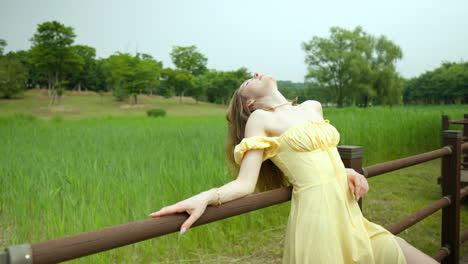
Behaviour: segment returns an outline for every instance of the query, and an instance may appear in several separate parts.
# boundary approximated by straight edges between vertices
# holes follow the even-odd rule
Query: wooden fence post
[[[444,146],[450,146],[452,151],[450,155],[446,155],[442,157],[442,164],[441,168],[442,176],[442,195],[450,197],[450,205],[442,209],[442,225],[441,246],[447,248],[449,251],[449,255],[441,262],[447,264],[459,264],[460,216],[460,165],[461,143],[462,132],[458,130],[444,130],[442,133],[442,141]]]
[[[449,130],[449,115],[442,115],[442,131],[445,130]]]
[[[462,143],[467,142],[468,142],[468,123],[464,123],[463,126],[463,136]],[[467,148],[464,152],[464,156],[465,155],[463,159],[463,163],[462,164],[464,169],[467,169],[468,167],[468,150]],[[464,119],[467,120],[468,120],[468,114],[464,114]]]
[[[361,146],[340,145],[337,147],[341,158],[345,167],[354,169],[357,172],[363,174],[367,179],[367,173],[365,170],[363,173],[362,163],[363,151],[363,147]],[[361,197],[358,201],[359,206],[362,212],[362,199]]]

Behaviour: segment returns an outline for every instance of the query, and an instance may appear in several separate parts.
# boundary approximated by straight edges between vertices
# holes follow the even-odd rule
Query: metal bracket
[[[451,200],[450,196],[444,196],[441,198],[448,200],[449,206],[451,204]]]
[[[363,167],[361,168],[363,172],[363,175],[367,178],[368,178],[368,174],[367,170]]]
[[[448,146],[444,146],[443,148],[447,148],[449,150],[449,154],[452,154],[453,150],[452,151],[452,146],[450,145],[446,145]]]
[[[31,264],[33,263],[32,258],[32,249],[30,244],[20,244],[18,245],[14,245],[6,248],[4,252],[0,253],[0,264]]]

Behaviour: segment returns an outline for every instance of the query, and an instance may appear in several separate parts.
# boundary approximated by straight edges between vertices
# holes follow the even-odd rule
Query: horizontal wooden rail
[[[445,196],[426,207],[399,221],[386,228],[392,233],[396,235],[420,221],[432,214],[445,207],[450,204],[450,197]]]
[[[451,151],[450,146],[446,146],[439,149],[407,157],[395,160],[385,162],[362,168],[366,172],[365,176],[368,178],[407,167],[411,166],[431,160],[442,157],[446,155],[450,155]]]
[[[432,256],[432,258],[439,262],[440,262],[447,257],[450,253],[449,247],[448,246],[444,246],[446,247],[443,247],[437,252]]]
[[[432,257],[434,259],[439,262],[440,262],[450,254],[450,248],[447,246],[445,246],[438,250]],[[468,238],[468,229],[465,229],[460,235],[460,244],[464,243]]]
[[[185,212],[153,218],[150,218],[93,231],[47,241],[31,244],[34,264],[56,263],[81,257],[115,248],[179,231],[181,224],[190,216]],[[256,194],[252,194],[217,206],[208,206],[202,216],[193,224],[191,228],[230,217],[278,204],[291,200],[292,186],[280,188]]]
[[[428,206],[397,222],[386,228],[388,230],[392,233],[396,235],[420,221],[432,214],[445,207],[449,205],[451,201],[451,196],[445,196],[434,202]],[[460,190],[460,199],[461,199],[468,194],[468,186]]]
[[[448,122],[452,124],[468,124],[468,120],[464,119],[459,119],[457,120],[449,120]]]

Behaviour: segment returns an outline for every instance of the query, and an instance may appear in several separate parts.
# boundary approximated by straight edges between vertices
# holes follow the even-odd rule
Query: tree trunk
[[[182,103],[182,98],[184,94],[183,90],[180,95],[180,103]]]
[[[48,94],[49,98],[51,97],[52,93],[52,73],[50,72],[48,72]]]
[[[56,94],[55,89],[51,91],[51,100],[49,104],[49,106],[53,105],[55,102],[55,98]]]

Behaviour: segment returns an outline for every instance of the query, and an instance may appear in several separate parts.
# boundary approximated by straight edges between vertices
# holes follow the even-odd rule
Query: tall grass
[[[223,149],[226,131],[224,116],[151,118],[145,117],[116,117],[69,120],[58,118],[48,121],[38,120],[27,115],[0,118],[0,137],[3,141],[0,148],[0,210],[1,246],[23,243],[33,243],[147,218],[149,213],[213,187],[220,186],[231,180],[224,165],[225,159]],[[228,263],[227,259],[266,254],[277,259],[281,257],[282,239],[289,211],[290,202],[190,229],[179,239],[176,233],[71,261],[69,263],[165,263],[182,261]],[[369,109],[349,108],[342,109],[324,108],[324,115],[340,132],[340,145],[364,145],[364,166],[432,150],[441,147],[440,114],[449,114],[453,118],[461,118],[468,109],[466,105],[453,106],[375,107]],[[381,224],[392,223],[423,207],[440,196],[440,188],[435,182],[440,173],[440,163],[434,162],[370,179],[371,190],[364,198],[364,211],[367,218]],[[438,248],[440,230],[439,217],[432,217],[420,223],[421,229],[411,228],[400,235],[429,254]],[[468,228],[468,210],[464,206],[462,214],[462,230]],[[263,248],[265,244],[275,249],[267,254]],[[451,129],[462,129],[454,125]],[[468,253],[464,247],[462,253]]]

